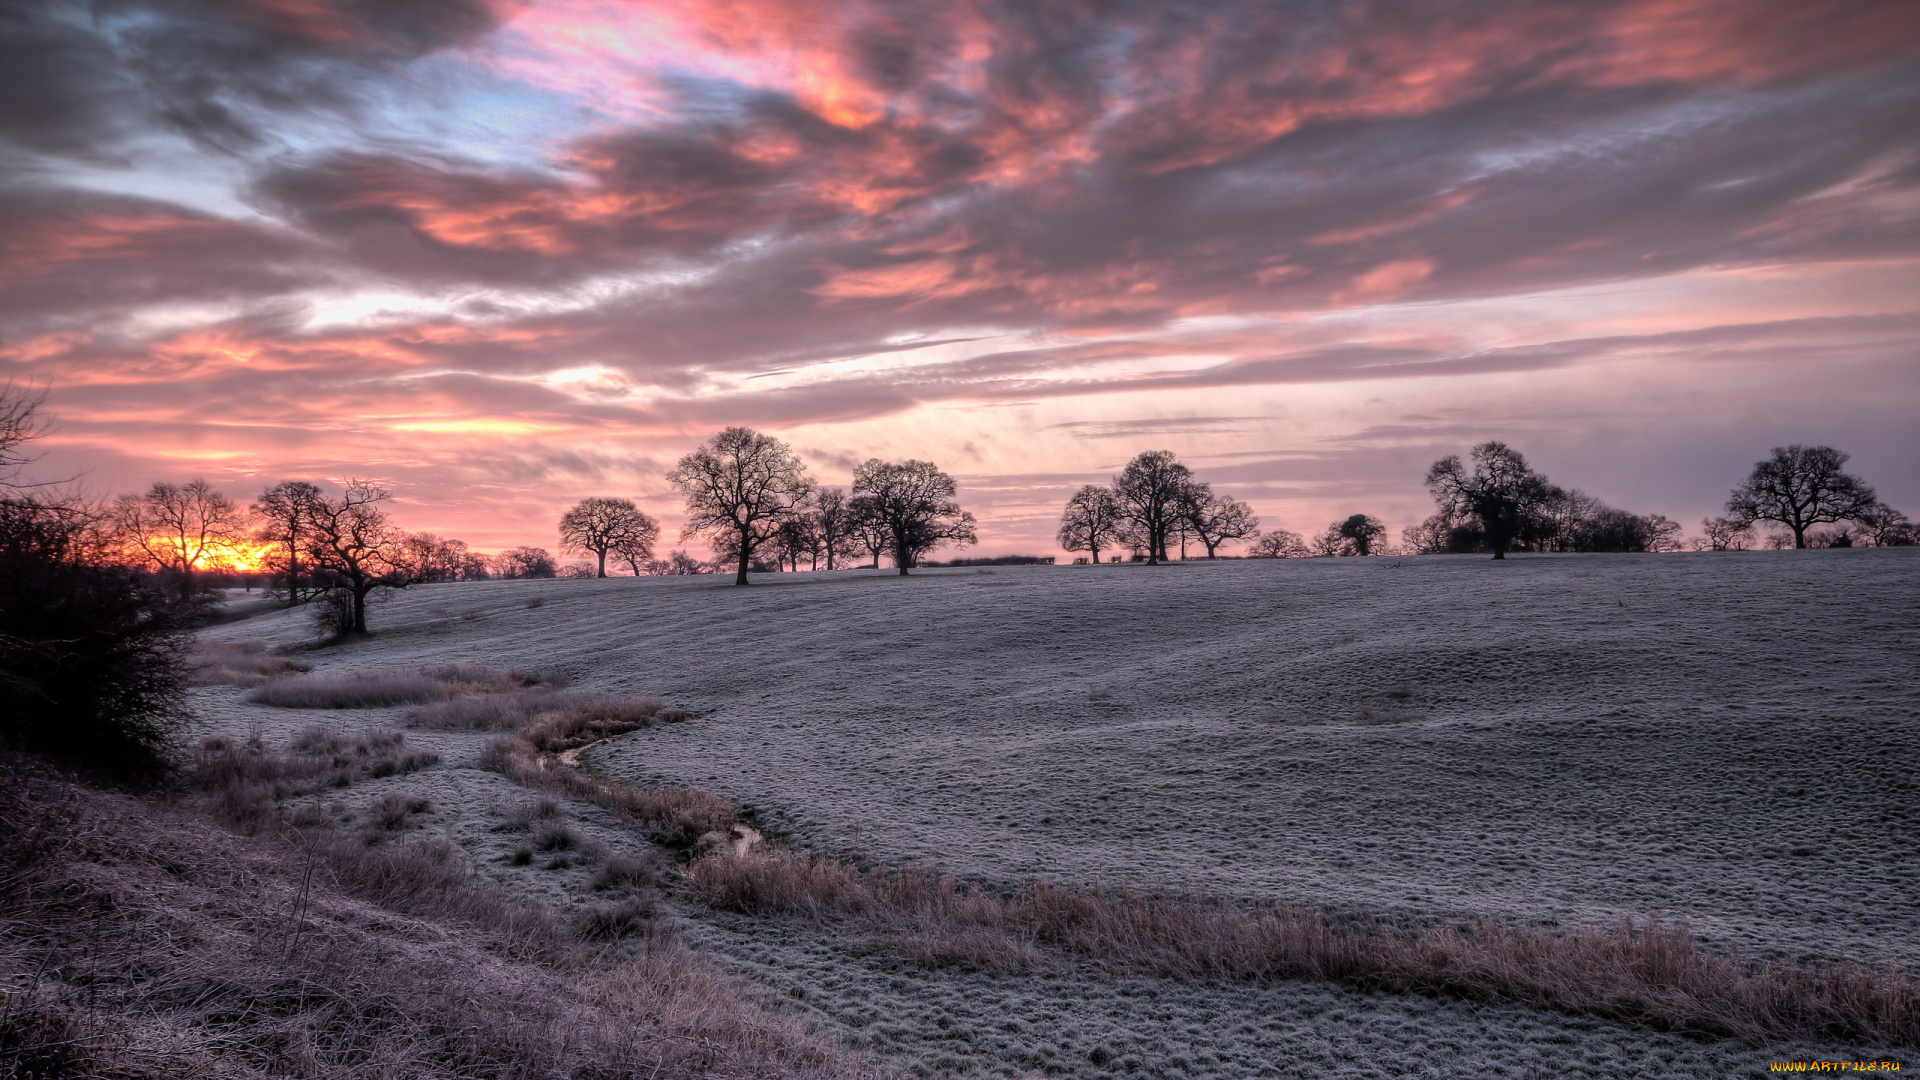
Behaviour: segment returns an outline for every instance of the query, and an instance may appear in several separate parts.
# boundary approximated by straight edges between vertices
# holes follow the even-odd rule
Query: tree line
[[[1249,558],[1486,553],[1503,560],[1509,552],[1665,552],[1683,550],[1743,550],[1749,547],[1908,546],[1920,543],[1920,530],[1902,513],[1881,502],[1864,480],[1843,471],[1849,455],[1827,446],[1774,448],[1729,495],[1726,516],[1702,520],[1702,536],[1688,543],[1679,524],[1659,514],[1638,514],[1612,507],[1594,496],[1553,484],[1507,443],[1492,440],[1472,448],[1466,463],[1457,454],[1435,461],[1424,478],[1437,512],[1403,531],[1399,548],[1388,545],[1385,523],[1367,514],[1351,514],[1310,539],[1281,528],[1263,532],[1247,504],[1218,496],[1166,450],[1140,453],[1107,485],[1086,485],[1067,500],[1056,539],[1064,550],[1089,553],[1076,563],[1100,562],[1102,551],[1128,551],[1133,562],[1166,562],[1170,543],[1199,542],[1211,560],[1225,541],[1247,540]],[[1757,539],[1758,526],[1770,522],[1783,528]]]

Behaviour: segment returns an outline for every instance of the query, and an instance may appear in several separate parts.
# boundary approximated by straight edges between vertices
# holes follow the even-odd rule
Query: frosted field
[[[694,722],[646,730],[587,751],[587,764],[632,782],[685,782],[730,795],[798,845],[870,861],[936,860],[964,874],[1006,882],[1039,876],[1436,917],[1472,913],[1565,924],[1658,913],[1750,952],[1877,961],[1920,962],[1920,551],[1894,549],[1732,554],[1262,561],[1167,566],[1039,567],[772,575],[741,591],[710,577],[452,584],[409,590],[375,610],[376,640],[302,654],[319,672],[451,660],[566,669],[577,688],[654,695],[697,714]],[[1758,1069],[1766,1054],[1595,1021],[1298,985],[1263,989],[923,972],[782,926],[701,915],[688,931],[773,994],[925,1075],[1109,1074],[1128,1067],[1188,1076],[1260,1075],[1250,1062],[1278,1061],[1287,1075],[1456,1075],[1465,1064],[1493,1075],[1735,1075]],[[421,730],[407,741],[444,754],[440,769],[378,783],[432,795],[442,828],[492,873],[558,900],[578,899],[587,871],[507,871],[498,859],[514,839],[491,828],[528,795],[470,765],[483,737]],[[209,727],[290,731],[327,715],[246,705],[232,687],[195,692]],[[214,629],[213,636],[293,646],[311,635],[304,616],[287,612]],[[400,709],[333,714],[342,727],[393,722]],[[588,824],[609,845],[633,842]]]

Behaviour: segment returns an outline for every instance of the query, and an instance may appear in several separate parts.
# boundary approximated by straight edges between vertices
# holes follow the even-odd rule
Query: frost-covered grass
[[[565,669],[587,692],[655,695],[694,713],[697,723],[657,726],[588,750],[584,759],[610,776],[712,789],[742,803],[801,847],[878,863],[933,859],[962,874],[1004,883],[1050,878],[1341,909],[1417,921],[1477,915],[1566,928],[1650,915],[1686,924],[1706,942],[1788,960],[1920,960],[1920,802],[1910,764],[1919,726],[1920,553],[1892,550],[1721,554],[1255,562],[1165,567],[1046,567],[934,570],[905,579],[863,572],[771,576],[743,591],[706,578],[454,584],[410,590],[379,609],[374,640],[300,655],[323,673],[450,661]],[[792,928],[733,916],[716,938],[770,985],[809,988],[822,1015],[900,1011],[887,1045],[936,1071],[939,1012],[995,977],[1070,998],[1071,978],[893,971],[845,941],[821,946],[804,978],[746,956],[795,953]],[[546,890],[585,890],[592,871],[506,870],[511,838],[487,834],[505,781],[467,769],[485,736],[417,729],[409,738],[449,759],[429,797],[493,873],[524,873]],[[1551,1075],[1733,1073],[1748,1057],[1614,1025],[1548,1018],[1526,1021],[1567,1040]],[[1168,1018],[1218,1011],[1221,1024],[1262,1026],[1249,1001],[1285,1017],[1326,988],[1223,989],[1161,983]],[[1007,1036],[1022,1049],[1118,1030],[1089,1006]],[[1226,1062],[1169,1018],[1157,1033],[1189,1075],[1254,1075]],[[195,692],[209,723],[238,731],[272,713],[217,687]],[[309,633],[297,616],[275,614],[218,631],[286,647]],[[1402,1047],[1435,1076],[1448,1071],[1442,1047],[1468,1029],[1429,1017],[1435,1036]],[[1397,1031],[1434,1004],[1371,998]],[[955,1074],[1041,1066],[994,1050]],[[1368,1075],[1356,1060],[1326,1055],[1325,1075]],[[1012,989],[973,1015],[1024,1010]],[[829,971],[861,999],[820,988]],[[1068,1074],[1102,1075],[1057,1051]],[[1085,990],[1106,1002],[1113,982]]]

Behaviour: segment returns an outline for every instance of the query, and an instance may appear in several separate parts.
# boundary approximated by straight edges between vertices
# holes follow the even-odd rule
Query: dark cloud
[[[434,51],[477,42],[516,6],[479,0],[93,0],[17,0],[0,11],[0,138],[26,149],[90,159],[114,160],[129,140],[151,129],[175,131],[209,148],[241,153],[267,141],[280,116],[320,109],[350,109],[364,100],[368,76]]]
[[[13,340],[85,314],[111,325],[142,306],[190,300],[229,301],[270,298],[322,279],[325,274],[311,242],[282,228],[227,220],[154,200],[70,190],[0,189],[0,341]]]

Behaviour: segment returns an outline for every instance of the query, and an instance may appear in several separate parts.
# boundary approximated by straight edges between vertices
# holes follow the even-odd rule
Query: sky
[[[1889,503],[1920,517],[1920,26],[1909,0],[1666,0],[1351,2],[717,0],[15,0],[0,11],[0,379],[45,389],[56,425],[43,462],[105,494],[201,476],[242,501],[280,479],[374,478],[392,489],[397,522],[493,548],[555,546],[559,512],[589,494],[632,497],[676,534],[680,504],[663,473],[718,428],[747,424],[791,443],[821,483],[844,485],[865,458],[932,460],[954,475],[981,528],[977,554],[1050,553],[1061,503],[1143,450],[1168,449],[1272,527],[1310,534],[1354,512],[1382,517],[1395,535],[1433,510],[1420,481],[1433,460],[1502,438],[1559,484],[1696,526],[1771,446],[1831,443]]]

